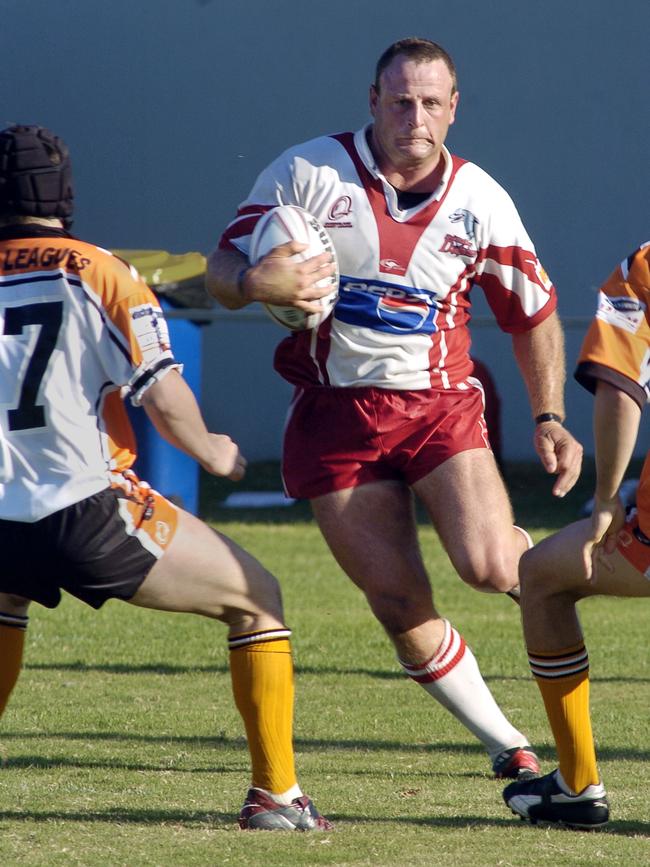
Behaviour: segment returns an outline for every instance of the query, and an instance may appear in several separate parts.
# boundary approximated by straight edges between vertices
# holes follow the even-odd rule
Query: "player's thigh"
[[[379,481],[326,494],[311,501],[313,512],[325,539],[340,566],[359,588],[369,596],[388,594],[398,596],[406,595],[428,599],[430,595],[430,586],[419,547],[412,496],[408,488],[400,482]]]
[[[583,557],[583,547],[589,536],[590,526],[589,518],[573,523],[543,540],[523,556],[520,563],[520,573],[523,593],[529,597],[536,597],[555,595],[567,595],[577,600],[584,597],[602,595],[629,597],[650,597],[650,580],[639,567],[627,559],[621,552],[621,545],[611,554],[606,554],[603,548],[599,548],[594,554],[592,579],[587,581]],[[644,566],[650,569],[650,555],[642,550],[646,560]]]
[[[411,485],[425,506],[454,566],[464,580],[483,589],[508,590],[517,583],[517,562],[525,546],[524,536],[513,528],[513,513],[506,489],[492,453],[486,449],[472,449],[454,455],[426,476]]]
[[[180,511],[176,532],[168,550],[155,564],[136,593],[129,601],[139,606],[174,611],[193,612],[221,619],[244,628],[251,619],[255,621],[255,628],[272,628],[282,623],[282,606],[279,586],[275,578],[251,555],[227,537],[213,530],[189,513]]]
[[[638,569],[624,557],[619,549],[610,554],[605,554],[604,551],[599,551],[595,559],[594,579],[591,588],[594,595],[604,595],[626,597],[650,597],[650,578]]]
[[[533,594],[537,597],[568,593],[578,598],[589,593],[589,583],[586,579],[583,555],[583,547],[588,536],[590,520],[581,520],[568,525],[539,542],[522,556],[519,565],[519,571],[522,593],[529,597]]]

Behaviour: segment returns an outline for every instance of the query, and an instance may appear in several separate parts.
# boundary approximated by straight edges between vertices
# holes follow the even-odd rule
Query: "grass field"
[[[296,746],[301,784],[337,826],[330,834],[242,834],[235,821],[248,781],[248,754],[230,692],[224,627],[201,618],[155,613],[110,602],[97,614],[68,597],[56,612],[33,607],[24,672],[0,728],[0,865],[83,865],[191,867],[195,865],[339,865],[446,865],[637,865],[650,863],[650,823],[647,794],[650,790],[648,609],[634,601],[592,600],[581,607],[593,671],[592,701],[601,768],[611,798],[612,822],[602,833],[586,833],[534,828],[515,819],[501,803],[501,784],[490,777],[488,760],[481,747],[419,688],[400,676],[390,647],[359,594],[335,566],[303,504],[284,509],[244,512],[220,509],[217,502],[233,487],[210,480],[203,489],[203,511],[223,530],[252,551],[282,578],[288,623],[293,627],[297,677]],[[478,595],[455,578],[432,530],[422,521],[422,545],[434,581],[437,603],[469,642],[498,701],[538,748],[545,770],[554,768],[554,752],[538,692],[528,674],[516,606],[504,597]],[[507,473],[518,520],[538,539],[574,517],[591,490],[589,477],[564,501],[552,503],[549,480],[531,467],[511,467]],[[278,488],[276,466],[254,466],[246,485],[254,490]]]

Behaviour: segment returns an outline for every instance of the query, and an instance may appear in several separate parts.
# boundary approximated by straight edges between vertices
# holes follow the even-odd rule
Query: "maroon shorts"
[[[336,388],[318,387],[296,390],[285,431],[282,469],[285,488],[290,496],[301,499],[310,499],[335,491],[381,480],[401,480],[412,485],[454,455],[465,450],[490,448],[484,415],[483,392],[478,386],[469,385],[466,389],[397,391],[374,388]]]

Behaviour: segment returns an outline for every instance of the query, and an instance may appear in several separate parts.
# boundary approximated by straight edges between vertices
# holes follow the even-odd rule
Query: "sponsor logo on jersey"
[[[469,211],[465,209],[459,208],[449,215],[449,218],[452,223],[457,223],[462,222],[466,236],[471,242],[476,243],[475,227],[479,222],[477,218]]]
[[[611,305],[618,311],[624,313],[634,312],[644,310],[645,306],[638,299],[627,296],[621,297],[609,297],[608,300]]]
[[[457,256],[467,256],[474,257],[477,253],[471,241],[452,234],[447,234],[444,239],[439,252],[450,253]]]
[[[386,259],[381,259],[379,264],[382,271],[400,271],[403,275],[406,271],[406,268],[402,265],[397,262],[393,259],[388,258]]]
[[[367,281],[341,276],[340,294],[335,311],[335,318],[352,325],[390,333],[422,333],[429,334],[437,331],[436,320],[438,312],[438,305],[434,294],[411,286],[379,281]]]
[[[158,520],[155,524],[155,530],[154,535],[155,539],[161,546],[165,546],[169,540],[170,530],[171,529],[168,523]]]
[[[154,307],[149,303],[131,308],[132,332],[140,347],[145,364],[159,357],[160,353],[170,350],[170,342],[167,324],[159,307]]]
[[[421,329],[429,314],[430,310],[429,305],[422,299],[406,297],[402,298],[386,295],[378,299],[377,308],[377,316],[385,323],[400,331],[417,331]]]
[[[327,228],[348,228],[354,225],[349,221],[343,220],[352,212],[352,200],[350,196],[345,195],[339,197],[330,208],[328,214],[328,220],[323,224]]]
[[[646,307],[639,299],[629,296],[607,296],[602,290],[599,295],[596,317],[602,321],[631,333],[636,333],[644,319]]]
[[[132,318],[134,321],[145,317],[150,317],[155,318],[157,314],[161,314],[162,312],[161,308],[154,308],[152,305],[148,304],[132,308],[131,313]]]

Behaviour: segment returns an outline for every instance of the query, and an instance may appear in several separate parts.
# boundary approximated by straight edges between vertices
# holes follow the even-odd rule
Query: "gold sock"
[[[234,636],[229,640],[231,677],[235,702],[245,724],[252,765],[252,785],[274,793],[284,793],[297,783],[292,742],[294,693],[293,666],[288,630],[275,630],[266,632]]]
[[[589,664],[585,645],[581,644],[551,654],[529,651],[529,662],[543,698],[547,714],[555,739],[561,774],[567,784],[574,792],[579,793],[587,786],[598,784],[599,780],[589,709]]]
[[[11,617],[17,622],[7,623],[11,616],[0,614],[0,717],[4,711],[12,691],[18,679],[21,670],[23,654],[27,617]]]

